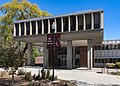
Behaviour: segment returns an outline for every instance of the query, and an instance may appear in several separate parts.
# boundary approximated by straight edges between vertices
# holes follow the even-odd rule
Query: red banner
[[[55,44],[55,48],[61,47],[61,33],[56,33],[58,34],[54,34],[55,36],[55,40],[54,38],[55,41],[54,40]],[[48,34],[47,37],[47,48],[52,48],[54,43],[53,44],[53,39],[54,37],[53,34]]]

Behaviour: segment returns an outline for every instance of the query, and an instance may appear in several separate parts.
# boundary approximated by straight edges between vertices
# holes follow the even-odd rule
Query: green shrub
[[[107,63],[105,64],[107,68],[114,68],[115,66],[115,64],[113,63]]]
[[[25,75],[24,79],[26,80],[30,80],[31,78],[31,72],[26,72]]]
[[[120,76],[120,72],[115,72],[117,73],[115,74]]]
[[[18,70],[18,74],[16,75],[25,75],[25,73],[23,69],[19,69],[21,70]]]
[[[49,80],[52,80],[53,76],[54,75],[50,75]],[[57,76],[54,76],[54,80],[57,80]]]
[[[117,62],[115,65],[116,68],[120,69],[120,62]]]

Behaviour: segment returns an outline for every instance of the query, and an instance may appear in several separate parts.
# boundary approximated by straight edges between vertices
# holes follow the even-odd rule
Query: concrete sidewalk
[[[59,79],[70,80],[80,82],[84,82],[90,84],[94,84],[105,85],[112,86],[112,85],[116,86],[120,86],[120,76],[111,75],[98,73],[96,72],[101,72],[101,69],[99,68],[93,68],[93,70],[89,70],[83,69],[85,70],[79,69],[68,70],[56,69],[55,71],[55,75],[57,75]],[[42,69],[38,67],[39,68],[32,68],[34,67],[30,68],[22,68],[24,67],[18,69],[25,69],[27,71],[31,71],[32,74],[37,74],[39,69]],[[112,70],[115,71],[117,70]],[[112,71],[111,69],[110,71]]]

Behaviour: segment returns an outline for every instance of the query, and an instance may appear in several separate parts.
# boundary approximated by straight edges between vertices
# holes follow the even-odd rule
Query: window
[[[85,16],[86,22],[86,29],[91,29],[91,14],[86,14],[86,18]]]
[[[26,27],[27,35],[30,35],[30,22],[26,22]]]
[[[57,22],[56,26],[57,24],[56,28],[57,26],[57,32],[61,32],[61,18],[56,18],[56,24]]]
[[[67,47],[61,47],[59,51],[59,54],[62,55],[66,55],[67,53]]]
[[[32,34],[36,34],[36,22],[34,21],[31,22],[32,26]]]
[[[38,34],[41,34],[42,32],[42,21],[37,21],[38,25]]]
[[[61,66],[61,59],[58,59],[58,66]]]
[[[80,47],[75,47],[75,54],[80,54]]]
[[[19,23],[15,23],[16,35],[17,36],[19,36]]]
[[[67,31],[68,31],[68,17],[63,17],[63,28],[64,32]]]
[[[75,65],[79,65],[80,61],[79,57],[78,59],[77,57],[75,60]]]
[[[94,22],[94,29],[96,29],[100,28],[100,13],[95,13],[93,14]]]
[[[101,63],[101,59],[98,59],[98,63]]]
[[[21,35],[24,35],[24,22],[19,24],[22,26],[21,27]]]
[[[97,59],[95,59],[95,63],[98,63]]]
[[[48,33],[48,20],[46,19],[47,20],[43,20],[44,24],[44,33]]]
[[[70,16],[70,25],[71,31],[75,31],[76,29],[76,16]]]
[[[78,30],[83,30],[83,15],[78,15]]]

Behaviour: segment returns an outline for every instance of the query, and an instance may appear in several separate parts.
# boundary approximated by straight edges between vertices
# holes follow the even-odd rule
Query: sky
[[[108,40],[109,38],[109,40],[120,39],[120,16],[119,18],[120,12],[120,0],[27,0],[30,2],[34,4],[37,4],[41,10],[47,11],[49,13],[53,15],[57,15],[66,14],[72,13],[80,11],[90,10],[93,9],[93,10],[102,9],[104,10],[104,40]],[[5,3],[9,1],[9,2],[12,0],[0,0],[0,6]],[[2,15],[1,12],[0,15]]]

